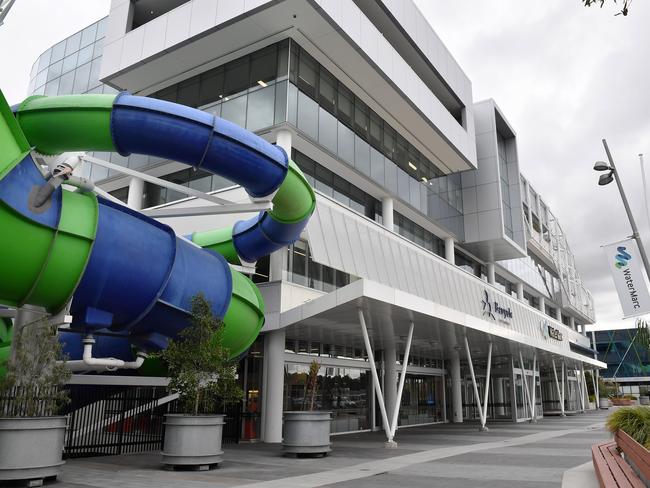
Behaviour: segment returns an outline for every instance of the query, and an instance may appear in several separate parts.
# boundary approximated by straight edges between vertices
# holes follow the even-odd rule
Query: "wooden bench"
[[[598,444],[592,446],[592,457],[593,463],[599,482],[601,488],[645,488],[645,485],[635,473],[630,466],[621,456],[618,450],[616,441],[610,441]]]

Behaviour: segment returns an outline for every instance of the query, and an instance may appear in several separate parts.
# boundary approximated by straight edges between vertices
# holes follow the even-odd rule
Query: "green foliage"
[[[241,400],[243,395],[236,376],[236,362],[229,359],[229,350],[223,346],[223,322],[212,314],[211,304],[201,293],[192,298],[190,326],[179,333],[179,339],[170,341],[166,349],[155,355],[166,362],[170,379],[169,390],[179,394],[179,403],[181,412],[194,415],[218,413],[226,404],[235,403]]]
[[[599,387],[599,396],[602,398],[607,398],[611,397],[616,396],[617,392],[616,390],[616,386],[613,382],[605,381],[600,377],[598,381]]]
[[[609,417],[606,424],[608,430],[613,433],[620,429],[625,432],[646,448],[650,448],[650,408],[639,406],[635,407],[622,407],[613,412]]]
[[[3,363],[8,373],[0,380],[0,416],[11,417],[32,417],[56,415],[69,401],[68,393],[62,387],[70,377],[70,373],[63,361],[62,347],[57,337],[57,328],[50,323],[44,318],[14,330],[13,343],[13,357]]]

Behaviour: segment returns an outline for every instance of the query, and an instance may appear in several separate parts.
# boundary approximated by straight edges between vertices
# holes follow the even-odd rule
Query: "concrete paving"
[[[442,487],[446,488],[491,487],[571,487],[590,488],[595,478],[589,466],[591,445],[610,437],[604,429],[605,412],[591,412],[582,415],[546,418],[535,424],[493,423],[489,432],[478,432],[476,424],[446,424],[401,429],[397,434],[398,448],[384,449],[382,432],[352,434],[333,437],[333,451],[328,457],[320,459],[300,459],[283,457],[279,445],[249,444],[225,446],[225,458],[219,469],[201,472],[161,470],[159,453],[148,453],[68,460],[58,481],[51,486],[58,488],[162,488],[253,487],[262,488],[355,487]]]

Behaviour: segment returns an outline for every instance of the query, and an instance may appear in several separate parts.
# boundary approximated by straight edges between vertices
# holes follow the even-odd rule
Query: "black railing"
[[[178,405],[176,400],[169,401],[169,395],[165,387],[157,386],[67,385],[71,400],[64,412],[69,418],[64,452],[66,457],[85,457],[161,450],[164,439],[164,415],[168,413],[177,413]],[[241,426],[241,405],[237,404],[227,408],[223,437],[223,444],[236,443],[240,440]]]

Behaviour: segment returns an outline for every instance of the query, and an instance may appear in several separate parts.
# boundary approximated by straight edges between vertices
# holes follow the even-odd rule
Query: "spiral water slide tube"
[[[200,292],[211,302],[214,314],[224,319],[224,343],[234,358],[247,350],[257,336],[264,322],[264,303],[258,288],[246,277],[227,264],[251,263],[298,239],[315,207],[315,194],[296,165],[288,157],[284,150],[229,122],[199,110],[164,101],[122,93],[115,95],[33,96],[10,109],[0,91],[0,304],[16,308],[27,304],[44,308],[51,313],[58,313],[70,303],[71,331],[60,333],[64,348],[72,360],[81,357],[82,334],[95,335],[94,355],[132,360],[134,349],[145,352],[163,349],[189,323],[191,298]],[[251,197],[272,199],[273,209],[225,228],[178,237],[169,226],[89,192],[71,191],[59,186],[43,204],[37,196],[46,179],[32,158],[31,151],[50,156],[68,151],[113,151],[125,156],[135,152],[181,162],[222,176],[243,187]],[[8,324],[0,328],[0,357],[6,356],[10,341]]]

